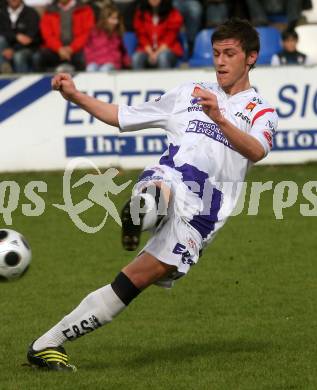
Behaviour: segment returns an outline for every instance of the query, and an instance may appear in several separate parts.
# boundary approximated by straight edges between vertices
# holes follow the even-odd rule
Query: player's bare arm
[[[70,74],[64,73],[60,73],[53,77],[52,82],[52,89],[60,92],[64,99],[68,100],[76,104],[89,113],[93,116],[105,123],[117,127],[119,126],[118,115],[118,106],[114,104],[103,102],[82,92],[77,89],[74,82]]]
[[[192,95],[200,100],[198,101],[206,115],[217,124],[232,146],[241,154],[253,162],[256,162],[260,160],[265,156],[265,152],[260,142],[254,137],[242,131],[235,126],[222,115],[219,109],[218,103],[216,95],[206,90],[200,88],[196,88]]]

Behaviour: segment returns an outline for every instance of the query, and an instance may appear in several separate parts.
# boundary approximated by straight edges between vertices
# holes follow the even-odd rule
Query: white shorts
[[[168,288],[172,287],[174,281],[188,272],[190,268],[198,262],[198,261],[203,244],[203,240],[199,232],[188,223],[185,218],[177,213],[173,198],[168,210],[168,214],[154,231],[152,236],[140,253],[145,251],[155,257],[162,262],[176,267],[177,271],[168,278],[163,279],[157,282],[157,285]],[[173,181],[170,176],[169,168],[165,169],[165,167],[151,167],[143,172],[149,172],[148,176],[142,175],[135,188],[139,190],[149,185],[153,182],[163,181],[173,192]]]

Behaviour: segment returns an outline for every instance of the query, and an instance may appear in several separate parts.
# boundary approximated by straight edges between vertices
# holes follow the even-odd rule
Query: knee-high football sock
[[[120,272],[112,284],[109,284],[91,293],[85,298],[81,302],[72,312],[67,315],[59,322],[43,335],[37,339],[33,345],[33,349],[40,350],[49,347],[55,347],[61,345],[67,340],[72,341],[98,328],[107,323],[111,322],[113,318],[121,312],[140,292],[124,273]]]

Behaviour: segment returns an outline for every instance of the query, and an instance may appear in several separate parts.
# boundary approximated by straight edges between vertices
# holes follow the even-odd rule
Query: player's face
[[[213,54],[217,80],[222,89],[229,93],[231,93],[233,89],[235,93],[244,90],[249,82],[248,78],[248,74],[251,64],[255,63],[257,56],[256,52],[254,52],[247,57],[241,46],[240,42],[235,39],[225,39],[225,40],[213,42]]]

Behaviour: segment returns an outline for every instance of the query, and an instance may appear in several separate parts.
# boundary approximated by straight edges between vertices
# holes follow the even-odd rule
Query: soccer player
[[[105,103],[78,91],[69,74],[57,74],[52,81],[52,88],[60,92],[64,98],[76,104],[100,120],[123,131],[135,131],[140,129],[161,127],[166,130],[169,146],[157,165],[147,168],[142,174],[133,190],[131,198],[122,210],[122,242],[125,249],[134,250],[138,246],[141,230],[154,229],[153,236],[134,260],[122,269],[111,283],[91,293],[70,313],[30,345],[27,356],[32,365],[53,370],[74,370],[62,345],[68,340],[74,340],[113,320],[135,298],[147,287],[154,284],[170,288],[174,281],[188,272],[191,266],[197,263],[202,250],[212,239],[234,209],[239,193],[239,183],[243,182],[249,166],[265,157],[272,147],[272,138],[277,126],[277,116],[274,109],[250,86],[249,72],[255,65],[259,50],[259,40],[257,32],[247,21],[232,19],[219,26],[211,37],[217,83],[198,83],[188,82],[168,92],[156,100],[135,106],[118,105]]]

